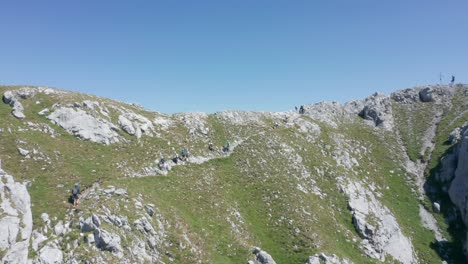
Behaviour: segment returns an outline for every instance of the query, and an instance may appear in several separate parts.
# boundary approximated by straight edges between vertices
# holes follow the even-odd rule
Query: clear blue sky
[[[468,82],[468,1],[414,0],[378,1],[374,0],[316,0],[229,0],[101,1],[75,0],[39,1],[5,0],[0,2],[0,84],[43,85],[89,93],[129,102],[137,102],[150,109],[168,113],[187,111],[211,112],[228,109],[284,111],[296,105],[325,101],[343,101],[362,98],[376,91],[388,93],[397,89],[438,82],[439,71],[445,75],[446,82],[453,73],[459,82]]]

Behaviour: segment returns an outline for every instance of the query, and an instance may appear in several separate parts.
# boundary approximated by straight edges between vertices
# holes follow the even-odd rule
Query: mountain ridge
[[[240,261],[256,261],[263,263],[329,263],[375,263],[397,261],[403,263],[455,263],[465,257],[457,243],[467,240],[459,194],[465,192],[463,175],[465,160],[463,154],[467,116],[468,85],[457,84],[452,87],[440,85],[425,86],[397,91],[387,96],[377,93],[366,98],[345,103],[323,102],[305,106],[304,115],[293,111],[281,112],[223,111],[212,114],[198,113],[165,114],[147,111],[138,106],[88,95],[42,87],[0,87],[4,104],[0,106],[2,119],[0,156],[4,161],[2,166],[17,180],[26,181],[31,196],[34,231],[28,241],[37,246],[28,251],[29,262],[52,263],[60,258],[60,262],[72,263],[87,261],[104,263],[110,261],[164,263],[234,263]],[[91,187],[78,212],[66,205],[65,200],[71,186],[77,181]],[[190,151],[186,160],[171,160],[182,147]],[[451,181],[458,182],[459,190],[450,192]],[[230,151],[222,151],[227,139],[232,142]],[[444,159],[457,160],[443,166]],[[449,137],[459,139],[447,144]],[[445,175],[439,177],[442,166]],[[207,148],[212,142],[214,150]]]

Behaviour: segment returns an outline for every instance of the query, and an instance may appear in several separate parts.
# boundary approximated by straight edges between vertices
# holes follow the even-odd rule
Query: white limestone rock
[[[120,236],[114,233],[109,232],[105,230],[98,228],[94,230],[94,236],[95,242],[97,247],[102,250],[109,251],[116,254],[122,253],[121,240]]]
[[[372,121],[375,126],[383,128],[390,131],[393,131],[394,123],[391,104],[390,98],[382,94],[376,93],[369,97],[364,100],[364,107],[358,115],[367,120]]]
[[[87,140],[108,145],[110,144],[119,142],[119,136],[115,130],[117,129],[113,124],[103,119],[93,117],[86,112],[80,109],[75,109],[66,107],[62,107],[49,114],[47,118],[64,129],[69,133],[78,137],[84,140]]]
[[[7,174],[2,170],[0,168],[0,212],[2,212],[0,215],[0,251],[5,252],[1,260],[4,263],[26,263],[28,255],[29,243],[32,232],[32,224],[31,203],[29,194],[26,185],[14,181],[13,177]]]
[[[348,181],[341,177],[337,179],[341,188],[349,198],[348,205],[353,214],[353,223],[362,240],[361,246],[368,256],[384,261],[387,253],[397,260],[404,264],[410,264],[416,261],[414,250],[411,241],[402,232],[395,218],[387,207],[386,207],[378,200],[373,192],[366,188],[367,184],[364,184],[357,181]],[[373,219],[373,222],[369,224],[368,219]]]
[[[252,252],[252,253],[256,255],[256,260],[261,264],[276,264],[276,263],[272,257],[271,255],[257,247],[255,247]]]
[[[63,252],[59,249],[55,247],[48,245],[40,249],[39,254],[38,263],[41,264],[59,264],[63,262]]]
[[[337,256],[334,254],[330,256],[327,255],[323,253],[319,253],[321,254],[315,254],[314,256],[310,256],[306,264],[352,264],[354,263],[346,259],[341,259]]]

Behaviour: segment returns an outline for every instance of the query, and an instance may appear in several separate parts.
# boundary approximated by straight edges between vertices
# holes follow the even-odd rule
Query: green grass
[[[22,102],[26,109],[26,121],[48,124],[62,135],[53,138],[39,131],[7,132],[8,127],[17,131],[18,127],[26,128],[25,122],[12,118],[9,105],[0,104],[0,118],[5,121],[0,126],[5,131],[0,134],[0,155],[4,161],[3,167],[18,180],[29,180],[33,183],[29,189],[33,203],[34,227],[41,226],[40,215],[45,212],[62,220],[70,205],[66,201],[75,182],[80,182],[82,186],[90,185],[98,179],[103,180],[103,186],[113,185],[127,189],[130,200],[142,193],[144,202],[154,204],[169,224],[166,249],[174,256],[178,263],[193,263],[200,257],[203,263],[241,263],[252,257],[251,250],[253,246],[258,246],[270,253],[278,263],[305,263],[308,257],[317,253],[335,254],[358,263],[380,263],[365,256],[359,246],[360,239],[353,226],[346,195],[340,192],[336,178],[344,177],[365,182],[373,182],[382,196],[380,200],[395,216],[404,234],[410,237],[421,263],[440,263],[440,258],[435,251],[433,234],[422,226],[419,217],[419,202],[411,178],[404,173],[401,149],[397,147],[396,135],[370,127],[359,118],[343,120],[338,129],[320,122],[321,134],[311,142],[294,128],[272,129],[273,120],[261,120],[267,125],[259,124],[240,126],[227,124],[214,115],[207,116],[207,125],[212,132],[206,137],[192,137],[182,122],[176,121],[169,131],[159,131],[160,137],[143,137],[139,140],[122,132],[118,132],[128,142],[107,146],[79,140],[36,113],[60,99],[63,104],[90,99],[109,102],[105,99],[79,94],[49,96],[40,95]],[[131,171],[141,172],[143,167],[152,166],[163,154],[167,159],[184,147],[190,147],[192,155],[206,155],[208,141],[219,147],[228,139],[232,141],[237,138],[246,140],[229,157],[214,159],[200,165],[192,164],[176,167],[166,176],[153,176],[141,178],[128,178],[119,165]],[[432,103],[416,103],[412,109],[395,103],[394,108],[396,123],[408,154],[413,161],[421,158],[421,139],[436,108]],[[436,147],[430,162],[432,170],[436,168],[440,157],[451,147],[445,143],[449,132],[468,118],[465,114],[458,116],[466,107],[463,101],[454,101],[454,109],[443,117],[437,132]],[[25,141],[27,149],[35,148],[50,157],[52,164],[22,158],[17,151],[17,140]],[[131,205],[128,209],[122,201],[101,199],[101,203],[120,215],[127,215],[130,223],[139,218]],[[341,144],[360,164],[350,169],[339,166],[332,156]],[[179,246],[185,234],[202,251],[201,256]],[[321,198],[317,194],[300,192],[297,185],[310,186],[314,184],[327,196]],[[81,205],[85,215],[93,213],[101,205],[87,200]],[[303,165],[311,177],[303,180],[301,169],[295,167],[296,154],[301,156]],[[116,103],[151,119],[156,115],[133,106]],[[231,214],[232,209],[238,211],[242,217],[243,224],[236,222]],[[83,242],[74,254],[87,256],[86,246]],[[239,234],[234,233],[228,219],[234,221],[240,230]],[[80,239],[78,230],[68,234],[70,240]],[[115,123],[119,113],[109,108],[111,118]],[[292,149],[292,153],[285,152],[283,143]],[[106,254],[106,261],[114,261],[113,257]],[[91,261],[95,253],[84,258]],[[0,87],[1,92],[12,87]],[[123,246],[130,246],[128,241],[123,241]],[[387,263],[392,263],[392,259],[387,257]],[[113,226],[105,225],[110,231]],[[317,173],[318,168],[323,174]]]

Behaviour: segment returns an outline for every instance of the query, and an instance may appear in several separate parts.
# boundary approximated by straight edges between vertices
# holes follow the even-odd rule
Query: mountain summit
[[[410,88],[387,95],[377,93],[364,99],[345,103],[326,102],[303,106],[302,111],[271,112],[224,111],[213,114],[197,113],[164,114],[146,110],[139,106],[94,96],[45,87],[0,86],[3,102],[0,106],[0,258],[3,263],[297,263],[305,264],[336,263],[465,263],[468,234],[467,196],[468,192],[468,85],[458,84],[452,86],[436,85]],[[74,207],[72,191],[75,185],[79,188],[79,203]]]

